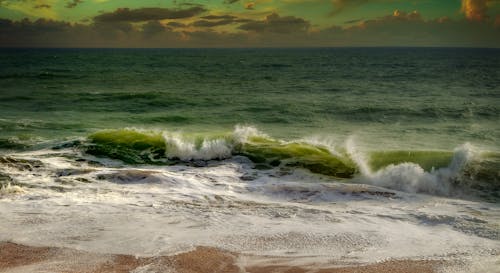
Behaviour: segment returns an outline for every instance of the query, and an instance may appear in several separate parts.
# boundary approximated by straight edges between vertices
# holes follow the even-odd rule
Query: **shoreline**
[[[380,272],[403,273],[431,273],[436,272],[448,263],[444,260],[390,260],[366,265],[362,264],[345,265],[330,261],[326,263],[319,263],[296,265],[293,258],[285,259],[281,257],[270,257],[266,256],[258,257],[230,252],[210,247],[199,246],[190,251],[169,256],[137,257],[129,255],[94,253],[67,248],[51,247],[36,247],[7,242],[0,242],[0,271],[7,273],[24,272],[84,273],[166,272],[189,273],[244,273],[305,273],[309,272],[322,273],[348,273],[361,272],[376,273]]]

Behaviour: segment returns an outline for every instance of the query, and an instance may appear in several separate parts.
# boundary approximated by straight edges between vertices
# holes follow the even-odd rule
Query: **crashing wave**
[[[443,195],[453,194],[457,188],[478,188],[479,184],[490,191],[497,192],[499,188],[498,153],[482,153],[468,143],[452,151],[417,151],[393,150],[360,152],[352,139],[348,139],[343,146],[337,148],[332,141],[314,138],[292,141],[286,141],[272,138],[253,127],[247,126],[237,126],[232,132],[205,134],[192,134],[163,131],[148,131],[128,128],[124,129],[99,131],[89,136],[89,142],[85,147],[86,152],[93,155],[118,159],[130,164],[175,164],[180,162],[218,160],[227,159],[237,155],[249,158],[258,169],[269,169],[278,167],[303,168],[315,173],[354,181],[409,192],[422,192]]]

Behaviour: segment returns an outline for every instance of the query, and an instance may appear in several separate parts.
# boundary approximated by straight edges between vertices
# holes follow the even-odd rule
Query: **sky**
[[[431,46],[462,47],[500,47],[500,0],[280,0],[170,0],[0,0],[0,47],[151,47],[155,48],[172,47],[307,47],[368,46]]]

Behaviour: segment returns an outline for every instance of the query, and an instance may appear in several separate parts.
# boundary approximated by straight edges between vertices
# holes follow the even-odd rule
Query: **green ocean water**
[[[498,183],[500,124],[500,50],[491,49],[413,48],[340,48],[336,49],[4,49],[0,51],[0,149],[6,152],[67,147],[74,147],[88,154],[122,160],[129,164],[175,164],[180,161],[223,159],[236,155],[248,157],[256,164],[256,168],[297,167],[339,178],[351,178],[364,172],[380,170],[391,164],[414,163],[427,171],[449,166],[455,157],[457,148],[465,144],[479,151],[480,159],[467,171],[470,177]],[[357,155],[361,150],[366,168]]]
[[[231,131],[236,124],[252,125],[277,138],[286,139],[315,135],[341,139],[354,135],[369,147],[450,149],[465,142],[498,150],[500,103],[500,50],[490,49],[377,48],[360,49],[175,49],[155,50],[119,49],[66,50],[48,49],[0,50],[0,143],[7,147],[9,138],[40,140],[78,136],[85,136],[98,130],[131,127],[177,130],[196,132]]]

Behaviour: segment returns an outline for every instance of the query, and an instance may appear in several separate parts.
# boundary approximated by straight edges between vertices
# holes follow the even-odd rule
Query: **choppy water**
[[[356,49],[310,49],[76,50],[0,50],[0,239],[35,244],[68,246],[96,251],[141,254],[154,254],[182,250],[194,245],[210,245],[243,252],[278,255],[314,256],[362,262],[388,258],[439,258],[460,260],[464,271],[482,270],[470,260],[476,260],[495,268],[500,250],[500,145],[500,51],[492,49],[362,48]]]

